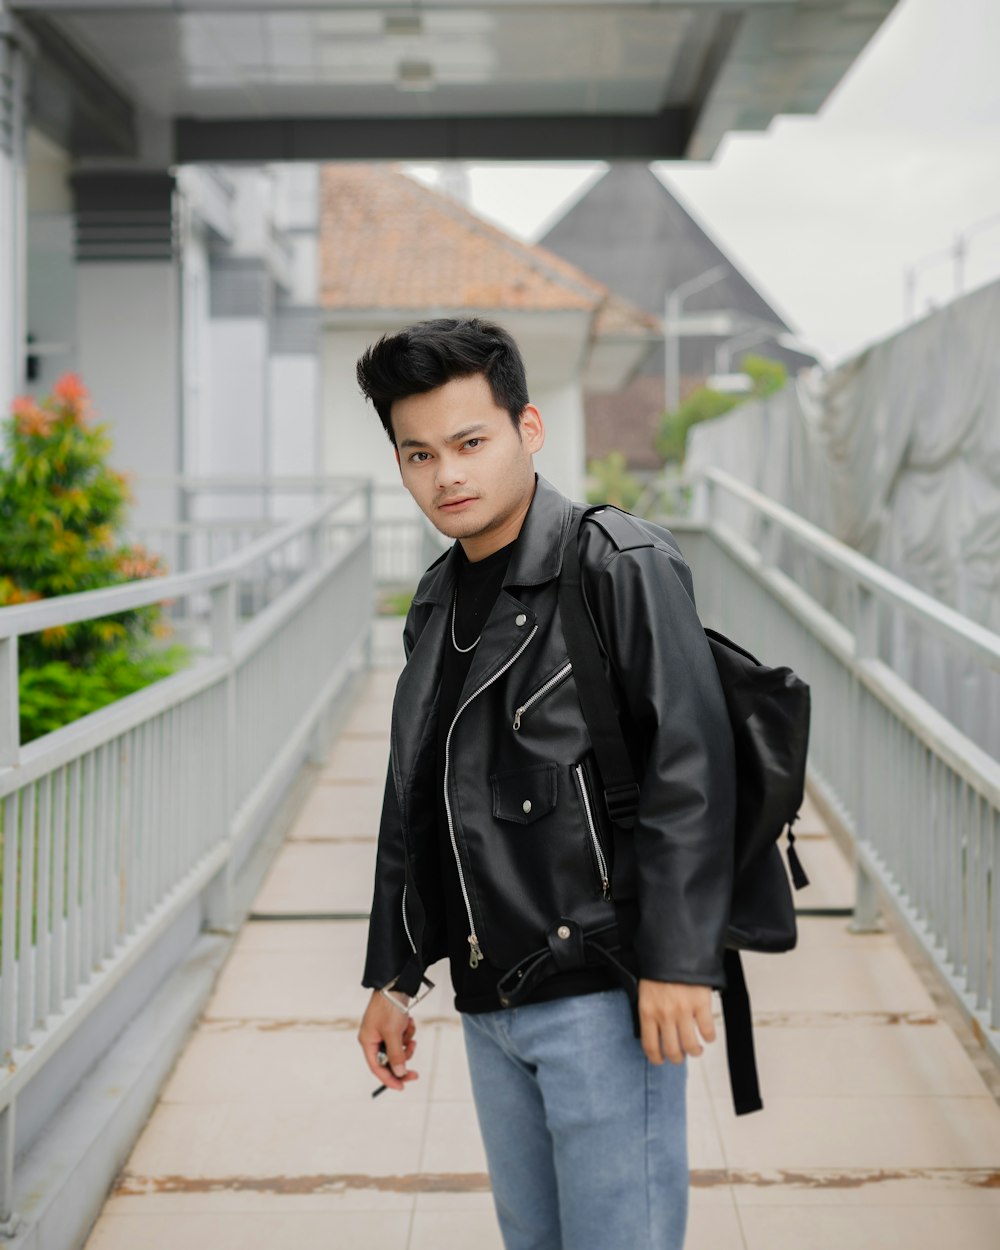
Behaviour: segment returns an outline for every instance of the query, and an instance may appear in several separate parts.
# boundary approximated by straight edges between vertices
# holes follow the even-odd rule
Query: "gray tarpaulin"
[[[1000,282],[966,296],[828,372],[813,368],[776,395],[691,429],[685,469],[715,464],[829,531],[837,538],[982,625],[1000,634]],[[1000,758],[1000,678],[893,611],[884,620],[879,642],[882,658],[981,747]],[[842,585],[784,543],[777,561],[847,624],[853,626],[852,609]],[[747,509],[734,501],[721,499],[720,516],[752,541],[757,537]]]

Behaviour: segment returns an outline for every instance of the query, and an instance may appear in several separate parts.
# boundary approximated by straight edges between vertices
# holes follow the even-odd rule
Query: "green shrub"
[[[605,503],[631,511],[643,494],[643,487],[628,471],[625,456],[621,451],[615,450],[602,460],[594,459],[589,462],[588,469],[591,483],[586,492],[586,498],[590,504]]]
[[[61,376],[46,399],[18,398],[3,426],[7,452],[0,466],[0,607],[82,592],[157,576],[165,572],[162,560],[140,546],[122,543],[120,533],[131,496],[127,478],[104,463],[112,447],[105,425],[92,421],[87,391],[75,374]],[[187,649],[156,644],[171,633],[160,606],[155,604],[20,637],[18,650],[23,742],[107,704],[180,667],[186,660]]]
[[[408,612],[415,591],[411,589],[383,592],[380,597],[377,608],[378,615],[399,616],[405,616]]]
[[[741,360],[741,369],[752,379],[752,390],[740,393],[721,392],[706,386],[698,387],[675,409],[664,414],[655,441],[656,451],[664,461],[682,464],[685,456],[688,430],[694,425],[723,415],[740,404],[762,398],[781,390],[787,382],[787,371],[781,363],[765,357],[747,354]]]

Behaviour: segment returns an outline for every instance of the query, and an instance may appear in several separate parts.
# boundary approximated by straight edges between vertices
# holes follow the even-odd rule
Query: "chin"
[[[470,518],[466,518],[460,515],[450,517],[446,515],[436,514],[431,520],[437,530],[449,538],[456,539],[469,537],[479,532],[482,526]]]

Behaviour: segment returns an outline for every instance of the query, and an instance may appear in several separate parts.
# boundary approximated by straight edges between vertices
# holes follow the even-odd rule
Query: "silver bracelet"
[[[397,998],[393,997],[390,991],[395,985],[398,979],[398,977],[390,981],[386,986],[380,987],[379,992],[384,998],[405,1015],[410,1015],[409,1005],[402,1004]]]
[[[407,1015],[411,1014],[410,1008],[422,1000],[434,987],[434,983],[425,976],[421,976],[421,984],[427,987],[411,999],[408,1005],[403,1005],[389,993],[395,986],[399,978],[397,974],[389,983],[379,989],[379,993],[395,1006],[398,1010]]]

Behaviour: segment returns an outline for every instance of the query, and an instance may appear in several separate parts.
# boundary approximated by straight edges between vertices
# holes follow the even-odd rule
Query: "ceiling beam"
[[[22,20],[34,43],[29,92],[31,122],[50,138],[78,157],[134,157],[138,150],[134,107],[132,102],[109,82],[105,74],[65,36],[48,17],[24,16]]]
[[[685,156],[692,128],[691,109],[676,105],[652,115],[528,115],[428,118],[355,117],[327,118],[208,119],[178,118],[174,126],[174,151],[177,162],[364,160],[482,160],[679,159]]]

